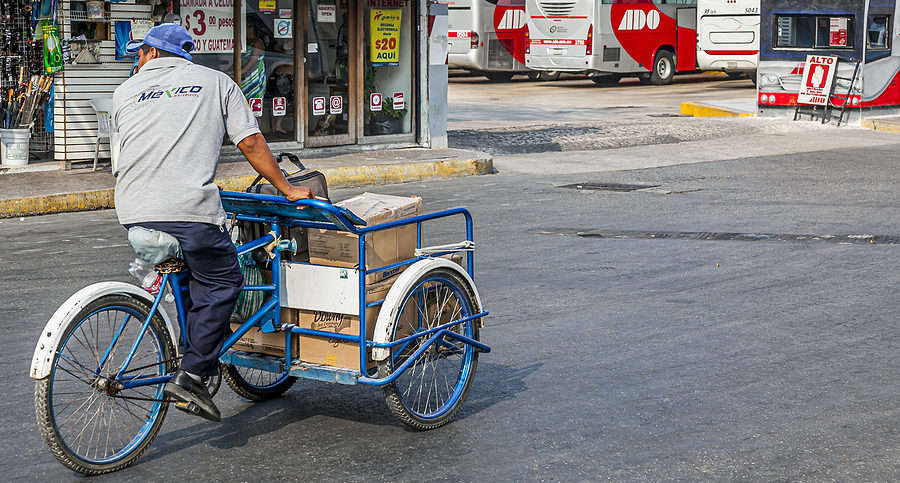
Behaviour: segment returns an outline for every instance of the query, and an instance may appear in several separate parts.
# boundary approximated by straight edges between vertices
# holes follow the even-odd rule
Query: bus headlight
[[[758,84],[760,88],[765,87],[780,86],[780,81],[778,75],[768,74],[759,75]]]

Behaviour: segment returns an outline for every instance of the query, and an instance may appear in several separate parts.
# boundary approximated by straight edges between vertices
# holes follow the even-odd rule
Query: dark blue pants
[[[186,351],[179,367],[188,372],[203,376],[216,374],[218,355],[222,347],[228,324],[244,282],[235,247],[228,233],[222,227],[210,224],[183,222],[154,222],[126,225],[126,229],[137,225],[171,234],[180,242],[183,252],[183,258],[189,269],[189,280],[190,300],[184,300],[187,314],[186,333],[181,335],[186,343]]]

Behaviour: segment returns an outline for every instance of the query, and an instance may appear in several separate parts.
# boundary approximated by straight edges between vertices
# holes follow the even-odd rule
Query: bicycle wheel
[[[259,402],[275,398],[282,395],[286,391],[296,382],[297,378],[283,374],[278,374],[253,368],[230,365],[225,365],[225,370],[222,374],[223,379],[236,394],[251,401]]]
[[[90,303],[72,318],[55,353],[50,376],[35,382],[35,412],[40,432],[49,449],[64,466],[84,475],[96,475],[115,471],[131,465],[147,448],[158,432],[168,408],[167,402],[162,393],[163,384],[126,389],[120,389],[114,379],[138,336],[143,322],[149,313],[148,305],[127,295],[114,294],[102,297]],[[175,370],[175,351],[169,334],[161,317],[157,315],[152,318],[124,377],[162,376]],[[104,354],[109,354],[102,365]]]
[[[468,394],[477,365],[478,352],[475,348],[445,335],[432,345],[393,382],[382,387],[387,405],[398,420],[416,430],[433,429],[448,423],[455,415]],[[459,274],[449,268],[437,267],[428,271],[419,278],[404,295],[391,330],[392,341],[398,341],[416,333],[473,315],[480,309],[469,285]],[[426,343],[428,336],[417,338],[392,348],[389,357],[378,363],[379,377],[388,377]],[[475,340],[479,340],[479,325],[475,319],[447,329]]]

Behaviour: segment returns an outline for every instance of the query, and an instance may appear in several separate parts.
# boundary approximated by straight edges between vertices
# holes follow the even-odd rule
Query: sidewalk
[[[681,103],[681,113],[695,117],[755,117],[757,114],[757,105],[755,97],[750,99],[739,99],[715,101],[693,102],[685,102]]]
[[[492,156],[484,153],[453,149],[406,148],[402,149],[360,152],[348,154],[333,154],[323,151],[302,152],[301,159],[306,167],[320,170],[327,178],[329,187],[341,187],[395,183],[427,179],[446,178],[487,174],[493,172]],[[100,166],[95,173],[88,169],[59,170],[57,162],[33,164],[23,168],[0,168],[0,218],[113,208],[115,178],[111,174],[110,165]],[[249,185],[257,174],[240,155],[221,158],[217,174],[217,182],[223,189],[239,191]]]
[[[881,116],[879,117],[863,117],[860,121],[863,128],[887,132],[900,133],[900,116]]]

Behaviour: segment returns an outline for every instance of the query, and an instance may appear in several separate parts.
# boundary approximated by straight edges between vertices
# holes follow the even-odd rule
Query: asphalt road
[[[132,467],[98,480],[137,481],[171,479],[224,480],[385,481],[801,480],[890,481],[900,478],[900,330],[896,287],[900,281],[900,211],[898,137],[882,133],[733,119],[721,135],[615,147],[590,144],[587,149],[498,154],[498,175],[334,191],[336,200],[364,191],[424,196],[426,211],[465,205],[476,217],[477,283],[490,315],[481,338],[494,349],[480,358],[474,386],[456,421],[433,432],[413,433],[392,419],[378,389],[300,381],[281,399],[252,405],[224,388],[216,398],[225,420],[219,425],[171,412],[150,450]],[[75,480],[42,445],[34,420],[28,365],[37,335],[55,308],[76,289],[98,280],[129,280],[125,267],[133,256],[111,210],[0,221],[0,330],[0,364],[7,395],[0,404],[0,479]],[[643,186],[635,192],[585,188],[592,184]],[[722,130],[699,119],[696,129]],[[655,126],[634,129],[650,138]],[[451,227],[439,226],[433,236],[447,235]]]

